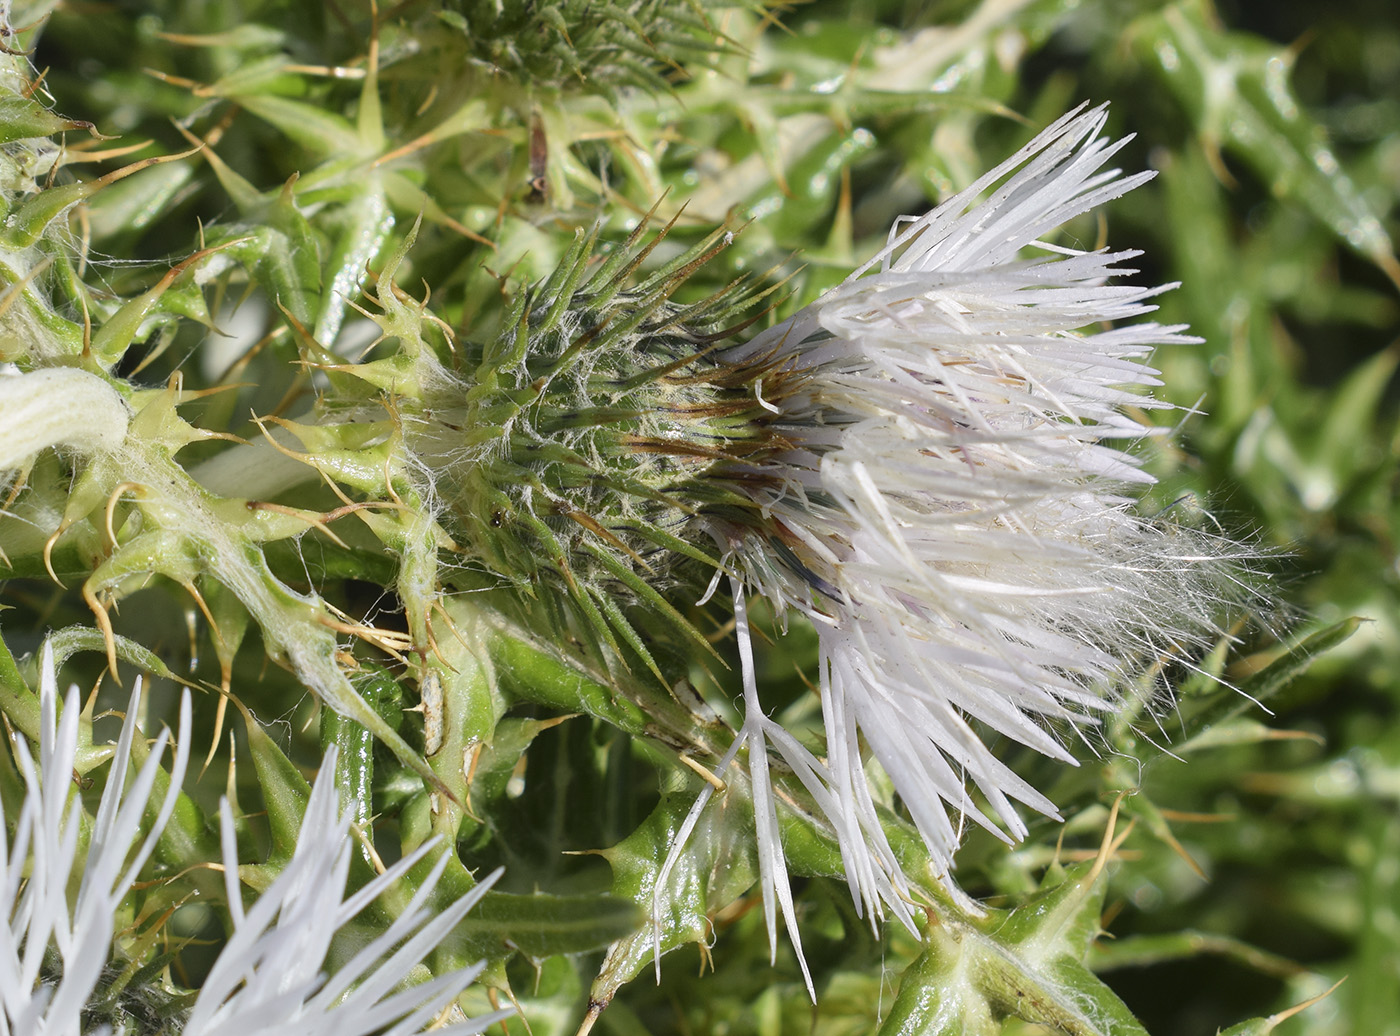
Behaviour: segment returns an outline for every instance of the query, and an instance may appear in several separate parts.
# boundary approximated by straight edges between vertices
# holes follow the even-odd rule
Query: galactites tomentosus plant
[[[1261,770],[1310,743],[1249,716],[1356,623],[1253,654],[1254,558],[1191,503],[1232,482],[1219,465],[1277,454],[1278,428],[1247,419],[1254,366],[1234,330],[1262,301],[1201,313],[1192,286],[1157,297],[1185,238],[1146,210],[1157,197],[1126,134],[1144,130],[1181,224],[1223,159],[1185,149],[1122,72],[1084,64],[1074,89],[1034,71],[1069,40],[1129,38],[1210,146],[1231,147],[1325,227],[1307,262],[1353,246],[1388,269],[1374,183],[1303,173],[1313,127],[1264,60],[1189,0],[1130,15],[1111,4],[986,2],[931,27],[896,28],[885,11],[786,11],[686,3],[314,5],[157,0],[140,11],[12,5],[5,70],[0,412],[0,561],[5,570],[0,706],[16,738],[41,751],[76,734],[58,780],[19,743],[0,766],[0,797],[19,864],[41,797],[73,778],[77,858],[113,863],[83,842],[81,792],[110,757],[100,711],[66,707],[57,741],[50,716],[58,668],[86,682],[142,669],[155,682],[122,725],[141,802],[122,823],[146,848],[126,862],[80,968],[24,911],[41,891],[54,918],[82,892],[15,883],[10,927],[45,964],[5,995],[27,1019],[60,1007],[44,990],[98,976],[64,1022],[153,1033],[239,1025],[246,1006],[276,1028],[355,1017],[364,1031],[496,1018],[507,1031],[1003,1032],[1022,1020],[1067,1033],[1142,1033],[1124,965],[1221,952],[1281,986],[1211,1021],[1277,1011],[1238,1030],[1267,1032],[1326,983],[1238,939],[1193,934],[1191,905],[1229,883],[1227,864],[1289,828],[1234,798],[1294,786]],[[1195,467],[1153,423],[1195,402],[1207,364],[1228,398]],[[133,731],[176,721],[169,684],[194,690],[171,767]],[[1378,406],[1377,373],[1349,392],[1349,429]],[[1271,159],[1225,125],[1262,127],[1293,150]],[[1120,243],[1148,244],[1144,275],[1128,278]],[[721,974],[694,980],[682,956],[692,944]],[[1100,108],[1063,114],[1084,97],[1114,97],[1115,126]],[[1251,119],[1223,123],[1228,79]],[[1384,916],[1384,873],[1374,871],[1367,915]],[[1155,902],[1180,932],[1148,936]],[[1106,235],[1083,216],[1111,199]],[[1164,740],[1190,767],[1154,760]],[[1198,105],[1194,74],[1218,89]]]
[[[1081,326],[1142,316],[1161,289],[1103,285],[1133,253],[1077,252],[1040,241],[1063,222],[1146,181],[1102,168],[1120,147],[1096,136],[1106,117],[1096,110],[1061,118],[1008,161],[904,231],[840,289],[745,343],[741,312],[756,305],[739,284],[686,308],[669,303],[673,290],[708,257],[702,244],[629,290],[624,278],[645,257],[624,246],[590,272],[592,235],[582,235],[550,280],[518,292],[495,340],[483,347],[459,343],[469,377],[456,383],[417,345],[417,392],[392,404],[426,500],[438,500],[473,590],[505,584],[586,641],[590,655],[626,686],[629,655],[663,675],[629,613],[644,605],[705,648],[693,626],[661,595],[688,582],[671,571],[677,561],[699,563],[689,588],[732,579],[746,710],[742,728],[671,844],[652,898],[656,964],[662,951],[662,892],[712,791],[747,744],[760,880],[773,954],[780,910],[813,997],[793,905],[765,746],[771,741],[837,842],[857,908],[874,922],[889,908],[912,932],[916,886],[962,895],[946,875],[959,838],[944,811],[950,805],[995,831],[986,809],[1018,837],[1027,831],[1010,797],[1055,816],[1053,804],[988,752],[969,718],[1068,763],[1074,759],[1035,718],[1093,724],[1092,711],[1115,711],[1136,670],[1210,641],[1244,577],[1229,561],[1250,551],[1133,514],[1126,491],[1147,481],[1131,456],[1103,443],[1145,434],[1121,409],[1159,404],[1128,389],[1156,381],[1141,360],[1154,344],[1192,344],[1177,328],[1145,323],[1089,336]],[[825,760],[766,717],[755,678],[745,593],[807,616],[819,631]],[[914,820],[928,853],[911,881],[885,834],[858,743],[862,735]],[[389,360],[336,370],[382,385],[404,366]],[[670,718],[635,697],[658,729]],[[990,805],[974,804],[963,784],[971,779]],[[1021,257],[1029,245],[1051,256],[1041,261]]]

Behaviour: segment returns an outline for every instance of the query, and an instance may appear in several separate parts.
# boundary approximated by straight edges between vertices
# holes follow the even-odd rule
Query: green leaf
[[[345,159],[360,154],[360,141],[358,131],[348,120],[317,105],[273,95],[241,94],[230,97],[254,114],[266,121],[319,158]]]
[[[0,712],[31,741],[38,742],[40,723],[40,707],[38,697],[23,678],[4,639],[0,636]]]
[[[7,144],[18,140],[48,136],[69,130],[92,129],[91,123],[66,119],[54,113],[32,98],[11,94],[0,99],[0,144]]]
[[[373,812],[372,790],[374,781],[374,735],[361,724],[330,709],[321,709],[319,737],[323,756],[332,745],[337,749],[335,778],[340,794],[342,811],[350,811],[354,823],[367,828],[371,821]],[[370,662],[361,662],[359,671],[351,675],[351,683],[366,704],[391,725],[402,717],[402,691],[393,674],[383,667]]]
[[[1329,996],[1342,984],[1341,980],[1322,993],[1279,1013],[1263,1018],[1258,1018],[1244,1022],[1221,1031],[1220,1036],[1267,1036],[1275,1031],[1280,1024]],[[1394,1015],[1388,1012],[1387,1021]],[[1366,1030],[1354,1030],[1360,1032]]]
[[[222,873],[203,865],[222,859],[219,839],[200,806],[181,790],[177,796],[175,807],[156,845],[155,857],[173,873],[178,873],[193,886],[210,902],[221,903],[226,898]],[[157,767],[144,815],[147,825],[153,824],[170,786],[170,775],[164,767]],[[149,744],[138,736],[132,743],[132,764],[138,771],[149,755]]]
[[[487,892],[454,932],[448,944],[459,948],[464,959],[478,959],[493,949],[496,956],[503,945],[511,946],[536,959],[562,954],[583,953],[600,949],[635,930],[642,921],[642,913],[635,904],[625,899],[598,895],[562,896],[543,894],[523,895]]]
[[[551,706],[567,712],[585,712],[632,734],[647,733],[648,718],[645,712],[571,659],[555,646],[516,627],[509,627],[502,623],[487,631],[489,648],[501,686],[506,691],[523,699]]]
[[[664,888],[658,888],[662,865],[696,796],[692,782],[684,782],[661,802],[641,826],[621,842],[601,853],[613,868],[613,896],[634,903],[646,921],[611,946],[589,995],[593,1004],[606,1006],[621,986],[636,976],[653,958],[658,940],[663,954],[681,945],[708,940],[711,930],[710,917],[745,893],[757,878],[757,863],[753,847],[753,814],[747,798],[727,793],[716,796],[700,817]]]
[[[1326,472],[1338,483],[1344,482],[1355,470],[1365,451],[1357,447],[1369,440],[1379,422],[1382,402],[1400,361],[1400,350],[1390,348],[1380,352],[1355,368],[1330,396],[1327,411],[1320,427],[1310,423],[1306,443],[1313,463]]]
[[[317,341],[327,346],[334,341],[344,319],[347,304],[357,297],[372,262],[386,243],[395,224],[378,172],[365,172],[356,179],[354,196],[332,217],[319,220],[319,228],[331,234],[331,244],[323,277],[324,293],[321,310],[317,317],[314,333]]]
[[[498,962],[518,951],[536,960],[557,955],[596,951],[637,928],[642,919],[637,907],[630,901],[604,895],[512,894],[488,892],[435,950],[441,961],[455,967],[469,966],[485,959]],[[431,870],[437,853],[429,853],[406,877],[398,890],[389,891],[376,900],[377,917],[362,917],[348,928],[351,942],[377,932],[379,924],[405,908],[412,890]],[[430,911],[441,911],[474,888],[477,882],[455,857],[451,857],[426,906]]]
[[[1154,67],[1177,100],[1188,110],[1209,153],[1223,145],[1242,158],[1277,197],[1297,203],[1329,227],[1340,240],[1375,263],[1400,286],[1400,267],[1380,216],[1342,168],[1322,127],[1302,109],[1288,82],[1295,54],[1254,35],[1223,31],[1205,0],[1183,0],[1133,24],[1131,37],[1148,66]]]
[[[108,644],[101,632],[90,627],[80,626],[69,626],[50,634],[48,641],[53,651],[55,671],[59,670],[74,654],[85,651],[106,653]],[[120,635],[114,635],[113,640],[117,657],[155,676],[179,683],[183,683],[155,653],[142,645]]]
[[[1350,974],[1346,997],[1352,1003],[1355,1032],[1384,1032],[1396,1019],[1395,991],[1400,987],[1400,827],[1393,808],[1387,813],[1371,809],[1362,824],[1362,837],[1354,847],[1360,880],[1360,903],[1362,924],[1354,967]]]
[[[1097,942],[1091,948],[1089,963],[1096,973],[1127,967],[1139,967],[1192,958],[1205,954],[1222,957],[1239,963],[1260,973],[1280,978],[1290,978],[1305,971],[1300,965],[1279,955],[1265,951],[1230,936],[1188,929],[1166,933],[1137,935]]]
[[[1214,728],[1241,715],[1246,710],[1263,706],[1290,682],[1307,670],[1318,655],[1344,642],[1360,627],[1362,619],[1348,618],[1310,635],[1235,685],[1234,692],[1226,688],[1198,713],[1188,717],[1189,727],[1196,733],[1178,748],[1178,752],[1188,752],[1198,747],[1197,738],[1206,735]]]
[[[261,725],[241,703],[234,699],[243,715],[249,748],[265,805],[272,841],[271,851],[267,862],[269,870],[274,874],[292,858],[312,788],[301,773],[263,729]]]
[[[927,950],[907,968],[901,977],[898,994],[879,1031],[879,1036],[998,1036],[1001,1030],[988,999],[970,980],[971,960],[965,955],[962,940],[950,931],[935,926],[926,935]]]
[[[980,919],[959,919],[952,911],[932,920],[924,935],[928,949],[906,971],[894,1006],[880,1031],[882,1036],[930,1036],[962,1032],[996,1034],[1003,1017],[1016,1017],[1071,1036],[1145,1036],[1145,1032],[1114,993],[1088,970],[1083,961],[1098,931],[1105,886],[1101,859],[1069,869],[1063,880],[1030,896],[1024,903],[1008,911],[990,910]]]
[[[275,304],[283,308],[304,326],[310,326],[320,308],[322,283],[321,246],[309,223],[296,206],[289,190],[283,190],[277,197],[255,207],[248,220],[212,228],[204,237],[210,246],[226,245],[224,253],[235,259],[256,277]]]
[[[194,178],[195,168],[191,163],[179,162],[152,166],[106,188],[87,202],[93,239],[113,249],[113,238],[127,240],[136,232],[159,223],[182,197]]]

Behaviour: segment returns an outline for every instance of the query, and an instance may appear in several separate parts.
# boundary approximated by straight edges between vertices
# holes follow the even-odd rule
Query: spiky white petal
[[[318,780],[310,797],[291,861],[247,911],[243,909],[237,873],[233,818],[226,801],[220,809],[228,900],[235,929],[204,983],[184,1030],[185,1036],[359,1036],[382,1031],[388,1036],[419,1033],[478,976],[485,962],[403,988],[411,973],[498,879],[499,869],[440,915],[430,916],[425,907],[449,859],[445,852],[396,920],[328,979],[322,969],[336,933],[437,846],[434,838],[396,863],[349,898],[344,898],[353,844],[350,811],[341,814],[335,784],[329,777]],[[507,1009],[434,1031],[475,1034],[514,1012]],[[335,748],[323,760],[323,773],[334,773]]]
[[[895,225],[887,247],[826,296],[726,356],[734,362],[767,364],[764,391],[788,450],[749,465],[738,479],[772,519],[770,532],[715,527],[747,589],[811,618],[820,641],[820,691],[828,748],[824,767],[762,713],[753,694],[740,738],[749,745],[765,897],[791,912],[771,796],[759,796],[765,739],[802,775],[838,836],[855,902],[879,916],[888,908],[912,927],[908,882],[882,830],[864,768],[861,740],[887,774],[927,845],[933,877],[944,881],[960,836],[949,808],[1010,840],[1027,833],[1015,802],[1052,816],[1056,806],[992,754],[975,723],[1071,764],[1075,760],[1046,727],[1046,720],[1082,723],[1116,704],[1115,690],[1147,651],[1177,652],[1214,632],[1222,569],[1200,539],[1138,516],[1130,501],[1151,478],[1116,442],[1148,434],[1123,409],[1165,406],[1146,394],[1160,380],[1146,360],[1158,345],[1194,342],[1177,327],[1134,321],[1156,308],[1148,300],[1165,289],[1112,284],[1136,252],[1077,251],[1039,240],[1064,222],[1143,183],[1152,173],[1122,177],[1104,164],[1124,145],[1100,138],[1106,111],[1076,110],[1053,124],[1010,159],[923,217]],[[980,789],[990,816],[969,796],[968,781]],[[754,678],[744,651],[746,687]]]
[[[155,823],[132,854],[170,733],[163,730],[130,787],[126,780],[141,695],[140,680],[134,686],[82,865],[76,902],[70,910],[68,892],[73,875],[82,810],[73,787],[80,711],[76,687],[69,688],[61,719],[57,715],[58,694],[51,647],[45,643],[40,666],[40,757],[37,768],[24,738],[16,734],[11,744],[27,790],[11,845],[5,846],[4,824],[0,824],[0,908],[6,923],[0,924],[0,1035],[78,1036],[82,1012],[109,958],[118,907],[149,857],[175,805],[188,759],[190,708],[188,690],[182,696],[178,735],[170,773],[170,788],[160,803]],[[40,970],[51,944],[61,959],[62,976],[56,985],[46,982]]]
[[[411,973],[496,880],[499,871],[442,913],[430,918],[424,907],[446,863],[445,853],[398,919],[329,978],[322,969],[334,935],[434,847],[430,841],[346,899],[345,886],[353,843],[350,814],[340,815],[334,781],[324,777],[312,791],[292,859],[269,888],[245,911],[242,902],[232,816],[226,802],[221,807],[225,879],[236,930],[214,965],[182,1030],[188,1036],[357,1036],[380,1031],[396,1036],[420,1032],[477,977],[483,964],[447,973],[421,984],[408,984]],[[36,767],[24,738],[15,736],[12,747],[27,789],[11,845],[6,845],[6,823],[0,827],[0,1036],[80,1036],[83,1013],[109,960],[119,908],[152,852],[175,806],[188,761],[190,706],[188,690],[183,695],[167,794],[134,852],[170,732],[163,730],[134,780],[126,780],[141,695],[140,680],[134,687],[93,826],[85,861],[76,860],[82,808],[72,785],[81,712],[76,687],[70,688],[61,718],[57,714],[56,674],[51,649],[46,643],[40,663],[40,760]],[[474,1034],[513,1012],[504,1010],[434,1031]],[[55,984],[40,972],[49,948],[57,950],[61,976]],[[74,905],[67,898],[76,862],[83,870]],[[334,749],[325,760],[325,772],[334,773]]]

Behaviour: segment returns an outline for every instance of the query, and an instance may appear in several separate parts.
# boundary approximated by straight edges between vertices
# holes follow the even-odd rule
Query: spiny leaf
[[[707,940],[710,933],[710,917],[748,890],[757,877],[757,862],[752,850],[752,814],[740,796],[724,795],[710,805],[696,826],[664,889],[658,887],[662,864],[694,799],[683,791],[666,796],[644,823],[625,840],[601,853],[613,868],[613,896],[635,903],[644,917],[656,916],[659,930],[649,921],[611,946],[590,992],[593,1004],[608,1005],[619,988],[652,962],[655,943],[659,940],[662,953],[685,944]]]
[[[1304,672],[1318,655],[1344,642],[1359,628],[1362,620],[1351,617],[1310,635],[1237,684],[1234,692],[1227,687],[1198,713],[1189,718],[1191,728],[1202,733],[1208,732],[1214,727],[1238,716],[1250,708],[1263,705],[1291,681]],[[1190,751],[1195,740],[1188,740],[1180,746],[1180,751]]]
[[[1222,31],[1204,0],[1182,0],[1134,25],[1131,36],[1151,68],[1156,67],[1168,88],[1191,114],[1209,148],[1222,143],[1246,161],[1277,196],[1293,199],[1330,227],[1340,240],[1377,264],[1400,287],[1400,265],[1378,214],[1341,167],[1320,126],[1300,106],[1287,81],[1294,55],[1254,36]]]

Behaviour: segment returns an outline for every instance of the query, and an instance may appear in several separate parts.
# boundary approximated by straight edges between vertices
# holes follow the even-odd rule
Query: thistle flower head
[[[1144,393],[1160,382],[1146,361],[1155,346],[1193,342],[1179,327],[1132,321],[1155,309],[1148,300],[1166,288],[1114,284],[1136,252],[1078,251],[1040,240],[1062,223],[1142,184],[1152,173],[1124,176],[1104,166],[1123,145],[1100,137],[1107,111],[1097,108],[1064,116],[997,168],[923,217],[896,225],[885,248],[837,289],[735,352],[745,360],[767,355],[778,371],[775,424],[792,447],[756,466],[758,497],[773,517],[766,538],[742,532],[728,544],[746,587],[809,617],[819,633],[827,760],[822,779],[839,804],[834,816],[854,893],[876,911],[882,900],[904,917],[905,880],[881,831],[864,773],[859,742],[864,738],[924,837],[937,876],[945,873],[959,837],[947,807],[996,832],[1002,832],[967,793],[970,780],[1011,839],[1027,832],[1013,801],[1054,816],[1056,807],[991,753],[974,722],[1064,762],[1074,761],[1043,721],[1082,722],[1115,705],[1117,688],[1154,653],[1178,654],[1214,633],[1230,572],[1204,539],[1135,514],[1131,498],[1150,479],[1135,456],[1111,444],[1146,434],[1122,408],[1165,406]]]
[[[1152,433],[1126,412],[1168,406],[1149,394],[1160,380],[1147,361],[1155,347],[1199,341],[1145,318],[1160,288],[1118,283],[1136,251],[1079,250],[1045,240],[1067,221],[1141,185],[1154,174],[1122,175],[1108,164],[1126,142],[1104,139],[1104,107],[1066,114],[1001,165],[926,215],[898,220],[885,247],[840,285],[793,316],[743,342],[755,298],[742,284],[691,308],[670,302],[672,291],[705,257],[706,244],[631,288],[635,239],[590,272],[591,239],[583,237],[547,283],[521,293],[499,339],[475,351],[476,373],[454,408],[438,404],[414,446],[454,504],[464,545],[488,573],[534,592],[551,583],[607,654],[649,656],[616,593],[678,616],[659,592],[678,583],[666,565],[688,557],[733,580],[747,718],[720,771],[747,745],[758,829],[761,879],[774,938],[780,912],[796,940],[766,751],[775,748],[835,831],[855,900],[873,919],[890,910],[913,928],[910,882],[884,833],[864,767],[867,746],[927,845],[930,880],[945,883],[964,817],[1012,841],[1027,833],[1017,804],[1054,817],[1056,806],[994,755],[981,733],[990,730],[1064,762],[1075,761],[1053,728],[1081,729],[1118,704],[1120,689],[1153,658],[1183,655],[1218,633],[1220,606],[1238,597],[1230,546],[1137,513],[1133,501],[1151,480],[1127,445]],[[752,594],[808,619],[818,632],[826,756],[821,759],[765,715],[752,665],[746,598]]]
[[[78,848],[84,813],[73,780],[81,711],[75,686],[70,689],[60,718],[53,653],[46,644],[40,668],[40,753],[37,766],[23,737],[15,735],[12,748],[27,791],[8,846],[5,841],[8,823],[0,829],[0,1035],[69,1036],[129,1030],[134,1020],[121,1001],[92,1002],[111,969],[116,919],[175,808],[188,760],[191,702],[184,691],[167,790],[157,806],[150,801],[171,735],[163,730],[133,780],[127,776],[141,698],[140,681],[134,687],[83,858]],[[344,891],[352,845],[349,816],[340,816],[334,781],[322,778],[313,789],[292,859],[271,886],[246,910],[242,905],[231,811],[223,804],[224,871],[235,930],[189,1010],[176,992],[161,996],[163,1023],[188,1036],[302,1034],[322,1033],[349,1036],[381,1031],[406,1036],[422,1029],[478,975],[481,964],[400,989],[420,962],[492,884],[494,876],[433,919],[421,909],[443,868],[441,861],[397,920],[329,978],[321,971],[332,939],[339,929],[394,883],[433,846],[428,843],[347,898]],[[476,1033],[510,1012],[500,1012],[440,1031]],[[332,748],[327,773],[335,770]],[[69,898],[76,877],[77,899]]]
[[[776,899],[797,942],[772,793],[765,786],[769,743],[795,772],[836,832],[854,898],[876,918],[888,908],[913,928],[909,882],[881,826],[865,769],[864,746],[887,775],[927,846],[931,878],[944,883],[961,831],[950,810],[1010,840],[1027,833],[1016,802],[1054,817],[1056,806],[992,753],[979,726],[1073,764],[1049,724],[1082,725],[1119,703],[1118,691],[1134,671],[1159,654],[1178,655],[1213,635],[1233,576],[1219,544],[1135,513],[1132,499],[1152,478],[1116,443],[1148,434],[1123,409],[1166,406],[1145,393],[1160,382],[1146,360],[1155,346],[1195,342],[1177,327],[1139,321],[1162,288],[1113,284],[1135,252],[1080,251],[1041,240],[1067,220],[1141,185],[1152,173],[1124,176],[1104,166],[1123,145],[1100,137],[1107,113],[1100,107],[1064,116],[994,170],[926,215],[897,222],[884,249],[826,296],[723,356],[728,363],[764,368],[763,396],[776,449],[730,466],[726,476],[748,493],[763,522],[707,520],[733,578],[745,679],[746,722],[722,768],[747,743],[754,790],[761,869],[772,934]],[[748,646],[746,594],[808,617],[818,633],[826,757],[821,761],[764,714]]]

